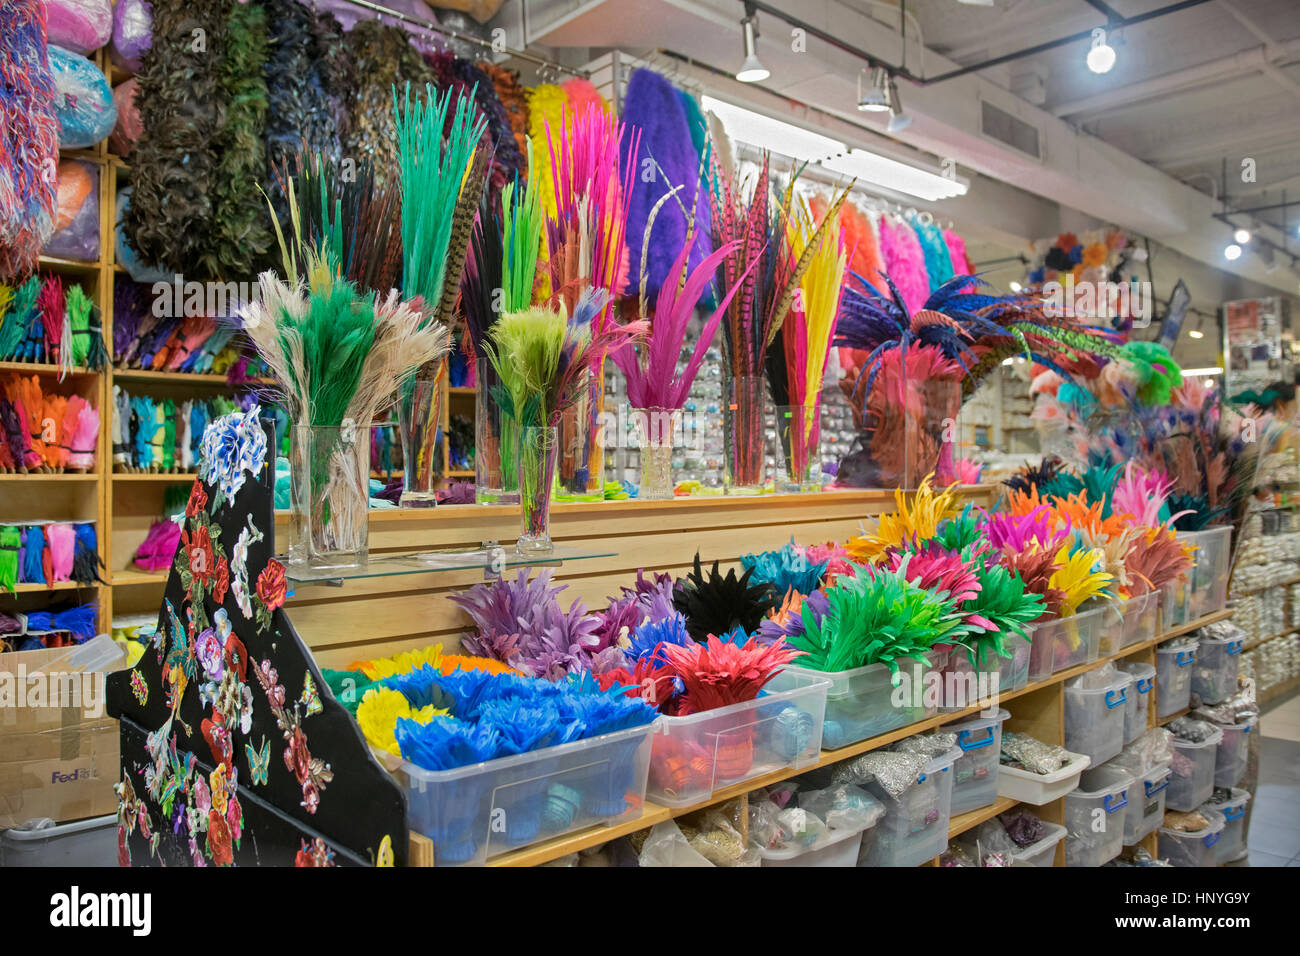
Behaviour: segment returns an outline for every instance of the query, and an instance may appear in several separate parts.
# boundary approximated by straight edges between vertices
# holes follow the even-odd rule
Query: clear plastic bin
[[[1007,710],[999,710],[996,716],[976,718],[943,726],[943,731],[957,733],[957,746],[961,753],[954,765],[951,810],[954,815],[992,804],[997,798],[1002,723],[1011,716]]]
[[[954,646],[945,659],[941,675],[943,691],[940,711],[955,711],[985,700],[995,700],[997,694],[1018,690],[1028,683],[1031,645],[1027,639],[1012,635],[1004,638],[1004,646],[1010,653],[1010,657],[982,654],[977,667],[972,662],[969,650],[961,646]],[[997,675],[996,685],[993,681],[993,674]]]
[[[1151,694],[1156,685],[1156,668],[1150,664],[1138,663],[1118,664],[1119,669],[1130,675],[1134,681],[1128,689],[1124,723],[1124,745],[1131,743],[1148,730],[1149,705]]]
[[[1221,609],[1226,606],[1230,562],[1231,528],[1224,526],[1209,528],[1195,532],[1180,532],[1177,537],[1195,544],[1197,548],[1188,599],[1188,619],[1192,620]]]
[[[1197,743],[1174,739],[1173,744],[1175,752],[1171,766],[1172,773],[1167,798],[1168,809],[1179,811],[1191,811],[1208,799],[1213,792],[1217,749],[1222,737],[1222,731],[1217,730],[1207,740]]]
[[[1242,723],[1235,725],[1219,725],[1222,732],[1222,738],[1217,748],[1214,775],[1214,787],[1234,788],[1240,781],[1245,771],[1248,758],[1249,734],[1256,728],[1257,718],[1252,717]]]
[[[410,826],[433,841],[437,865],[481,865],[488,857],[596,824],[614,824],[638,814],[644,802],[652,741],[658,721],[647,725],[514,756],[443,771],[428,771],[402,760],[393,774],[407,792]]]
[[[1026,804],[1040,806],[1058,799],[1076,789],[1081,774],[1090,764],[1090,760],[1086,755],[1070,754],[1071,759],[1058,770],[1050,774],[1040,774],[1004,765],[999,766],[998,785],[998,795]]]
[[[1030,630],[1031,648],[1029,671],[1029,681],[1045,680],[1054,673],[1085,663],[1097,661],[1099,654],[1102,620],[1105,608],[1097,608],[1068,617],[1032,625]]]
[[[1159,592],[1149,592],[1142,595],[1131,597],[1123,603],[1125,634],[1122,646],[1127,647],[1155,639],[1159,631]]]
[[[1161,764],[1143,774],[1129,791],[1129,806],[1125,820],[1124,845],[1131,846],[1159,828],[1163,821],[1166,808],[1166,796],[1170,782],[1171,772],[1168,764]]]
[[[825,672],[794,666],[787,667],[785,673],[800,675],[807,680],[821,680],[829,683],[825,696],[825,718],[821,733],[821,745],[829,750],[835,750],[933,716],[937,713],[937,702],[932,695],[925,695],[926,676],[931,669],[928,663],[901,660],[899,664],[899,679],[907,681],[911,690],[918,692],[907,706],[895,706],[893,698],[895,691],[894,676],[887,664],[879,663],[840,672]]]
[[[1157,715],[1162,718],[1186,709],[1190,705],[1191,678],[1196,658],[1196,644],[1178,647],[1161,646],[1157,650]]]
[[[1233,787],[1230,798],[1222,802],[1209,804],[1211,808],[1221,813],[1224,819],[1224,826],[1218,842],[1215,846],[1215,865],[1222,865],[1236,859],[1246,848],[1245,832],[1244,828],[1246,807],[1252,797],[1247,790]]]
[[[1133,679],[1130,675],[1121,672],[1104,687],[1092,689],[1075,686],[1080,677],[1065,687],[1065,749],[1088,756],[1095,767],[1120,753],[1123,748],[1127,695]]]
[[[1067,828],[1056,824],[1045,823],[1045,836],[1038,841],[1011,854],[1012,867],[1050,867],[1054,865],[1056,847],[1067,834]]]
[[[1136,778],[1117,767],[1098,767],[1087,772],[1079,787],[1065,796],[1066,852],[1066,865],[1070,867],[1098,867],[1119,855],[1124,845],[1124,830],[1128,804],[1128,793]]]
[[[774,849],[760,848],[763,867],[857,867],[864,834],[873,828],[869,827],[864,829],[832,830],[810,846]]]
[[[650,765],[648,792],[654,803],[678,808],[701,801],[717,790],[781,768],[805,766],[818,760],[822,744],[823,720],[830,681],[814,672],[786,668],[766,685],[766,693],[754,700],[686,716],[662,716],[656,721]]]
[[[946,754],[932,760],[927,764],[914,783],[895,800],[874,780],[867,782],[866,789],[886,806],[886,816],[876,825],[874,839],[864,840],[858,866],[879,867],[914,867],[939,856],[947,845],[953,783],[952,767],[962,752],[955,748]]]
[[[1195,616],[1190,614],[1189,600],[1190,602],[1192,572],[1187,572],[1165,585],[1161,592],[1160,611],[1161,631],[1168,631],[1185,623]]]
[[[1238,672],[1243,643],[1241,638],[1223,639],[1201,637],[1197,649],[1195,663],[1193,667],[1191,689],[1200,699],[1203,704],[1211,705],[1223,702],[1236,693],[1238,685]]]
[[[1108,657],[1116,655],[1123,648],[1126,635],[1123,604],[1119,602],[1106,603],[1102,608],[1102,619],[1099,629],[1099,657]]]
[[[109,815],[34,829],[17,828],[0,831],[0,868],[19,867],[118,867],[116,815]]]
[[[1198,811],[1208,819],[1210,825],[1203,830],[1192,832],[1177,831],[1161,827],[1159,831],[1158,854],[1175,867],[1211,867],[1216,865],[1216,847],[1221,838],[1225,823],[1224,817],[1216,811],[1202,806]]]

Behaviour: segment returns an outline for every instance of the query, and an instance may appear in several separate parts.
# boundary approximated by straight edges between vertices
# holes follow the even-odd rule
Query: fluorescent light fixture
[[[1226,246],[1223,253],[1225,258],[1230,261],[1236,261],[1242,254],[1242,248],[1238,245],[1233,243]]]
[[[743,43],[743,50],[744,60],[736,75],[737,81],[747,83],[760,82],[769,78],[770,73],[760,62],[757,56],[756,47],[757,31],[755,26],[756,14],[747,5],[746,12],[746,17],[741,20]]]
[[[1209,367],[1203,368],[1185,369],[1181,370],[1184,376],[1215,376],[1222,375],[1224,371],[1222,367]]]
[[[1244,245],[1250,242],[1251,238],[1251,232],[1245,228],[1237,228],[1234,233],[1234,239],[1236,243]]]
[[[934,201],[963,195],[970,189],[967,183],[860,149],[848,147],[845,143],[790,123],[704,95],[701,108],[716,115],[730,139],[795,159],[818,163],[828,171],[855,178],[865,185],[874,185],[929,201]]]
[[[1104,74],[1112,69],[1116,61],[1116,51],[1106,43],[1106,31],[1102,28],[1097,28],[1092,31],[1092,40],[1090,48],[1086,56],[1086,65],[1093,73]]]

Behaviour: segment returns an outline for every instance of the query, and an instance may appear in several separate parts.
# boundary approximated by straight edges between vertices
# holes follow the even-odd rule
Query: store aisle
[[[1285,866],[1300,867],[1300,694],[1261,714],[1261,748],[1259,782],[1248,834],[1249,862],[1255,866]]]

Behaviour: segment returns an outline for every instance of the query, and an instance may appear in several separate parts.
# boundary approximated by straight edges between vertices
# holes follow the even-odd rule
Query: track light
[[[736,74],[736,79],[741,82],[748,83],[760,82],[769,78],[770,73],[759,61],[756,50],[756,42],[758,35],[756,10],[749,4],[745,5],[746,16],[741,20],[744,59],[740,68]]]
[[[1092,39],[1090,48],[1086,56],[1087,67],[1094,73],[1101,74],[1109,72],[1113,67],[1116,61],[1116,52],[1107,42],[1107,36],[1104,28],[1097,28],[1092,31]]]
[[[1233,243],[1226,246],[1224,250],[1224,257],[1230,261],[1235,261],[1243,254],[1240,245]]]
[[[890,118],[887,125],[888,133],[898,133],[905,129],[911,124],[912,118],[903,112],[901,101],[897,88],[895,77],[891,73],[888,83],[888,89],[890,113]]]
[[[1199,339],[1203,338],[1204,334],[1200,329],[1193,329],[1188,331],[1189,337],[1195,339]]]
[[[862,70],[858,75],[858,98],[857,107],[860,111],[875,112],[891,111],[890,82],[890,77],[887,71],[881,67],[877,67],[872,70],[871,85],[864,93],[862,86]]]
[[[1251,232],[1245,228],[1237,228],[1234,233],[1234,239],[1236,243],[1244,245],[1249,243],[1251,239]]]

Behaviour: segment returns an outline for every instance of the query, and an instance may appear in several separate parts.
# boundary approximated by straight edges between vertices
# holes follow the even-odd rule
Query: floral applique
[[[255,619],[260,632],[269,629],[273,612],[284,605],[287,591],[287,580],[284,566],[274,559],[270,559],[259,575],[256,584],[257,606]]]
[[[283,757],[286,768],[294,774],[302,790],[301,806],[314,815],[319,805],[320,793],[333,778],[332,771],[327,763],[311,755],[306,735],[300,726],[303,716],[300,712],[301,703],[296,700],[291,711],[286,706],[287,697],[284,686],[278,682],[278,673],[267,658],[254,668],[255,676],[266,694],[278,726],[286,743]]]
[[[223,601],[231,585],[231,575],[221,538],[221,528],[211,522],[204,512],[188,520],[182,530],[174,565],[193,612],[196,625],[201,632],[209,627],[205,606],[205,598],[209,598],[218,605]]]
[[[132,692],[136,700],[142,707],[147,705],[148,697],[148,685],[143,675],[140,671],[134,670],[130,677],[130,684]]]
[[[305,840],[301,841],[300,849],[295,856],[295,867],[335,867],[334,859],[335,853],[319,838],[315,838],[309,843]]]
[[[117,816],[118,864],[124,868],[131,865],[128,837],[139,829],[142,837],[150,841],[151,855],[155,853],[157,845],[151,824],[147,806],[136,794],[128,773],[124,771],[121,782],[114,787],[119,800]]]
[[[310,672],[307,672],[304,677],[304,686],[298,701],[305,707],[306,715],[310,716],[320,713],[323,707],[319,693]]]
[[[241,531],[232,550],[230,566],[230,590],[238,606],[246,619],[252,619],[254,613],[250,595],[247,565],[249,548],[253,544],[263,540],[263,534],[254,524],[251,514],[246,519],[246,525]]]
[[[212,503],[213,511],[235,497],[246,481],[246,473],[258,476],[265,465],[267,450],[266,436],[259,420],[261,412],[259,406],[255,405],[245,413],[235,412],[217,419],[206,428],[201,441],[201,477],[218,488]]]

